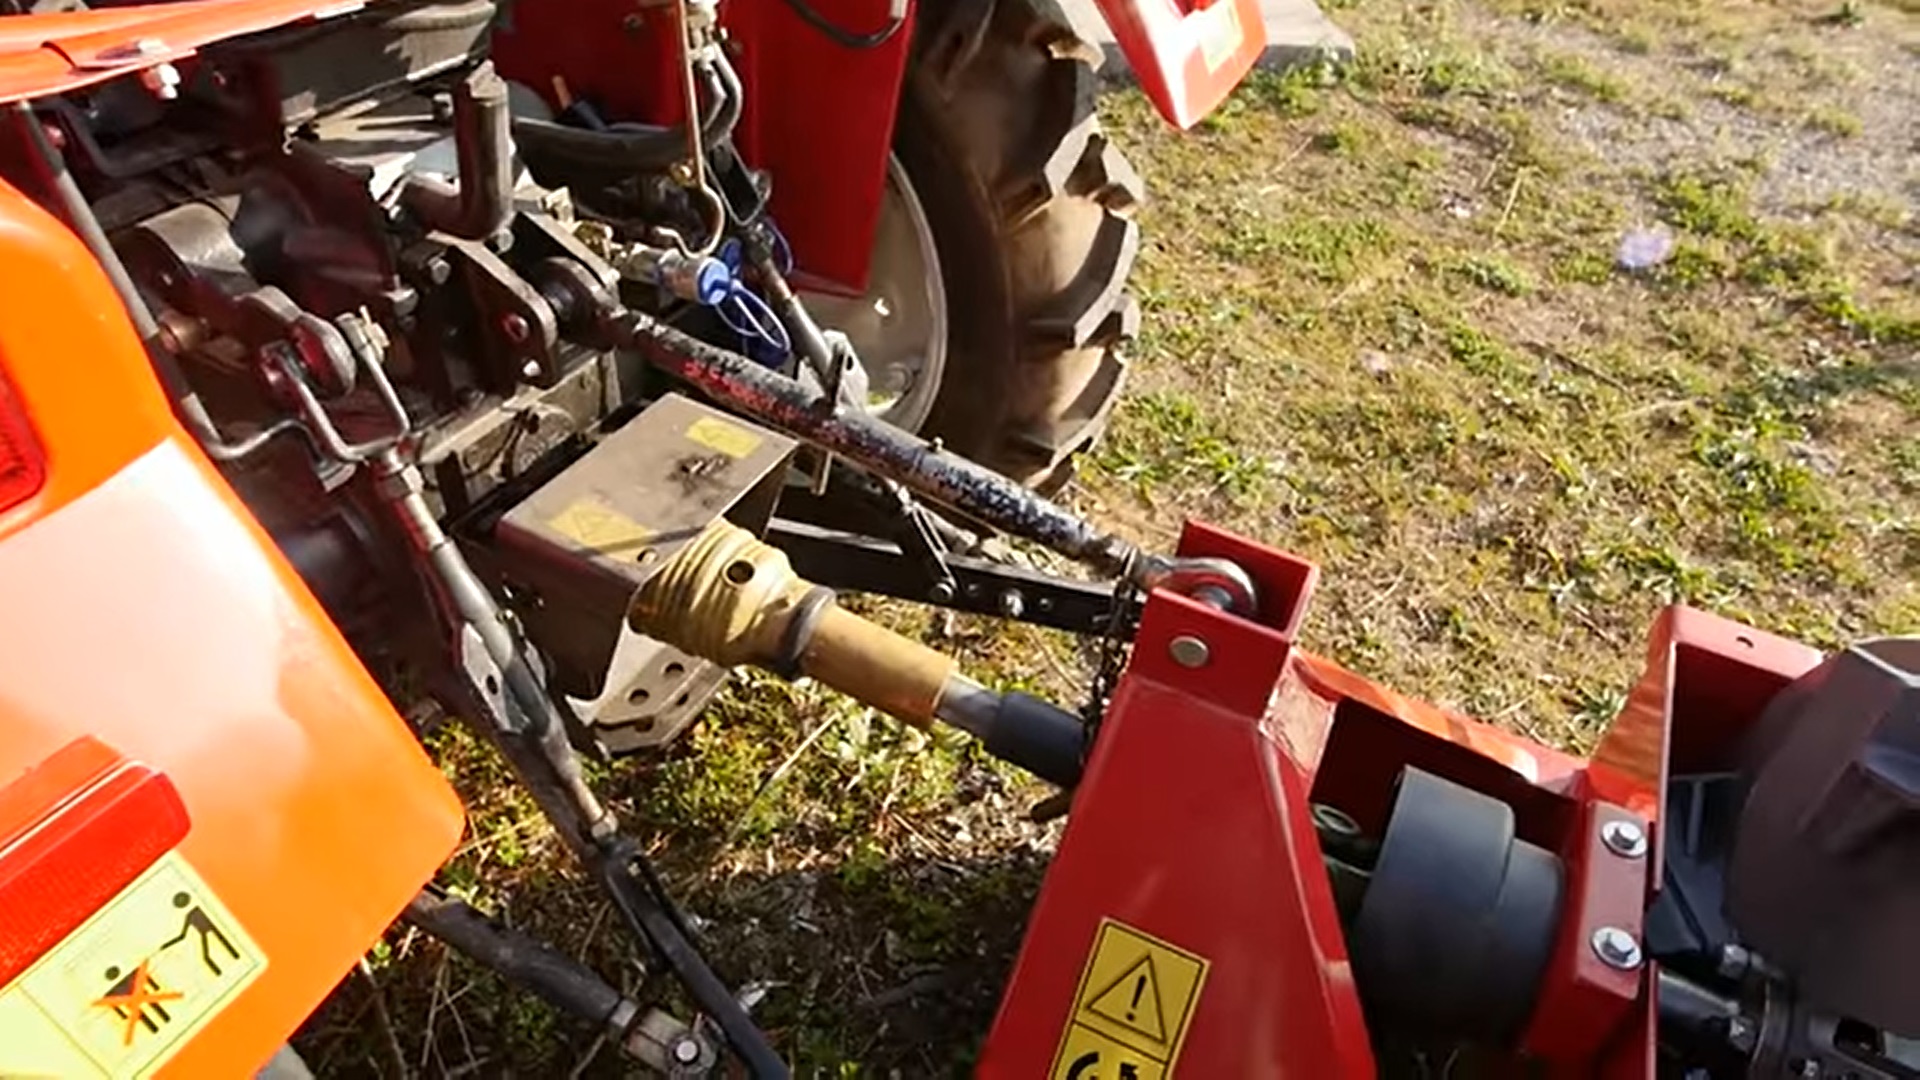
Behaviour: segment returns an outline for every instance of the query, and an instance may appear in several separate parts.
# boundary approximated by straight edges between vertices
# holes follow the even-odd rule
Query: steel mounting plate
[[[630,630],[625,618],[633,593],[713,521],[724,518],[759,535],[771,518],[795,443],[790,439],[679,395],[663,396],[505,514],[478,545],[503,582],[530,638],[555,664],[554,680],[604,749],[618,753],[660,745],[684,729],[722,684],[725,670]]]

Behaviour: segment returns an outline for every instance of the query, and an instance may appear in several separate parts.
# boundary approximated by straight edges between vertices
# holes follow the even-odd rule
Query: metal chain
[[[1132,638],[1132,623],[1140,610],[1141,594],[1138,588],[1124,580],[1116,583],[1113,604],[1108,625],[1101,641],[1088,701],[1082,708],[1082,718],[1091,730],[1096,730],[1104,716],[1117,683],[1126,666]]]

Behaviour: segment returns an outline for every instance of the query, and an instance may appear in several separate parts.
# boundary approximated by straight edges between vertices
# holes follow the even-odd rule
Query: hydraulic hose
[[[611,1032],[618,1038],[638,1012],[617,990],[587,968],[546,943],[522,933],[495,925],[473,907],[430,889],[410,900],[402,919],[450,945],[486,967],[527,988],[553,1006]]]
[[[515,117],[511,134],[522,153],[534,164],[624,178],[640,174],[661,172],[686,157],[687,140],[684,127],[621,122],[598,129],[578,127],[539,118]],[[704,65],[707,88],[714,101],[701,122],[702,139],[709,145],[732,134],[743,108],[744,91],[737,75],[723,56]]]
[[[684,157],[685,140],[679,129],[627,123],[599,130],[571,126],[531,117],[515,118],[511,129],[516,143],[524,155],[538,164],[626,175],[659,172]]]

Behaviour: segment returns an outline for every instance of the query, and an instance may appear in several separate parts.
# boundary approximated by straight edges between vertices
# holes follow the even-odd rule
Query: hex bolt
[[[1601,837],[1606,847],[1616,855],[1629,859],[1640,859],[1646,854],[1648,847],[1646,830],[1636,822],[1628,819],[1612,819],[1601,826]]]
[[[521,369],[521,373],[523,377],[530,380],[538,378],[541,373],[541,366],[536,360],[527,359]]]
[[[1003,616],[1012,619],[1019,619],[1025,611],[1025,601],[1020,591],[1009,589],[1002,592],[998,598],[998,609]]]
[[[1639,968],[1643,959],[1640,945],[1631,933],[1617,927],[1603,926],[1595,931],[1590,940],[1591,947],[1596,955],[1609,966],[1621,971],[1632,971]]]
[[[500,327],[505,336],[510,340],[516,342],[523,342],[529,337],[530,327],[526,318],[517,312],[509,312],[500,319]]]
[[[165,101],[176,100],[179,96],[179,88],[182,82],[182,76],[173,64],[164,62],[142,71],[139,77],[141,84],[158,99]]]
[[[673,1046],[672,1053],[674,1060],[681,1064],[693,1064],[698,1062],[703,1054],[698,1041],[694,1037],[688,1036],[677,1040]]]
[[[932,603],[943,605],[949,603],[955,598],[955,591],[950,583],[942,581],[934,584],[929,590],[929,598]]]
[[[1210,650],[1207,644],[1200,638],[1188,635],[1174,637],[1169,644],[1169,653],[1175,662],[1184,667],[1197,669],[1206,665],[1210,658]]]

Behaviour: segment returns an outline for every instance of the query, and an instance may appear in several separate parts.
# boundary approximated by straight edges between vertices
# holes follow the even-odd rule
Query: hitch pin
[[[1162,589],[1181,595],[1225,612],[1251,617],[1258,612],[1258,593],[1253,581],[1243,568],[1228,559],[1213,557],[1171,557],[1154,555],[1147,557],[1133,576],[1136,584],[1144,590]]]

